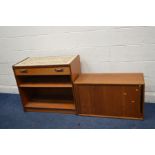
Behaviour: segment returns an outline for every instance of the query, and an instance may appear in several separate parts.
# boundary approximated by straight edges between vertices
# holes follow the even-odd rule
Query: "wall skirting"
[[[19,89],[15,86],[0,86],[0,93],[10,93],[15,94],[19,93],[18,90]]]

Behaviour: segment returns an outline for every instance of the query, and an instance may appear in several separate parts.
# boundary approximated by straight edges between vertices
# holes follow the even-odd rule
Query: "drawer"
[[[17,68],[19,69],[16,68],[15,70],[15,74],[18,75],[70,75],[70,68],[68,67],[53,67],[49,68],[19,68],[21,69]]]

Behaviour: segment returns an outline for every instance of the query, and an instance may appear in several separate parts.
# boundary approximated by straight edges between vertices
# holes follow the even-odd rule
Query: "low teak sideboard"
[[[93,116],[110,117],[119,118],[140,119],[144,119],[144,78],[142,73],[105,73],[85,74],[81,73],[80,58],[78,54],[77,56],[67,56],[37,57],[27,58],[16,64],[13,67],[14,72],[19,91],[23,105],[24,111],[31,112],[58,112],[76,114],[87,116]]]
[[[77,107],[78,114],[82,115],[97,116],[115,117],[120,118],[128,118],[143,119],[144,107],[144,83],[143,74],[139,73],[105,73],[103,74],[83,74],[79,76],[79,77],[75,82],[75,91],[78,108]]]

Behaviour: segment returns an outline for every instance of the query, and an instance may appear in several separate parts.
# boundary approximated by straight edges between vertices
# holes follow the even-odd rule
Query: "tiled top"
[[[76,56],[51,56],[47,57],[31,57],[27,59],[26,59],[23,61],[15,65],[16,66],[35,66],[50,65],[66,65],[71,63]]]

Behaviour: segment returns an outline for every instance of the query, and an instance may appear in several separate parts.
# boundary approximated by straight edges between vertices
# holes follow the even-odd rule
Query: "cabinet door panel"
[[[124,97],[124,107],[125,105],[124,111],[124,115],[128,117],[140,117],[141,113],[141,87],[139,86],[128,86],[124,87],[124,92],[126,95]]]
[[[91,87],[92,86],[77,86],[76,88],[75,86],[76,92],[76,97],[78,101],[78,110],[80,114],[88,114],[92,113],[93,107],[91,97],[93,93]]]
[[[123,109],[124,111],[123,102],[123,96],[122,94],[123,90],[123,86],[110,85],[106,85],[104,86],[103,87],[104,92],[103,97],[103,101],[102,103],[103,107],[103,111],[105,115],[114,116],[123,116]]]
[[[142,116],[141,111],[141,87],[137,85],[138,86],[124,85],[97,85],[98,86],[90,85],[79,85],[77,86],[76,87],[76,97],[78,101],[78,113],[81,114],[96,115],[125,117],[133,117],[137,118]]]
[[[77,86],[76,91],[77,89],[78,97],[79,97],[78,99],[79,113],[81,114],[100,115],[104,115],[119,116],[123,116],[123,97],[122,93],[123,91],[123,87],[121,86],[101,86],[103,85],[98,86],[94,86],[90,85],[92,86]]]

